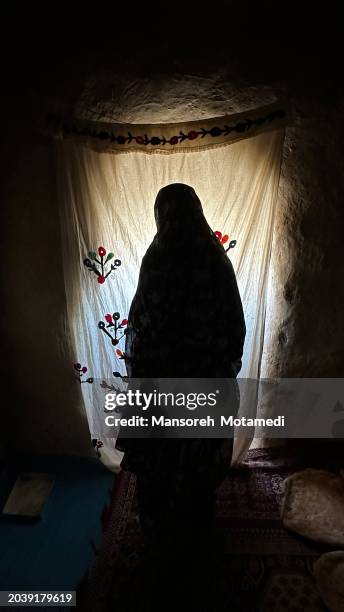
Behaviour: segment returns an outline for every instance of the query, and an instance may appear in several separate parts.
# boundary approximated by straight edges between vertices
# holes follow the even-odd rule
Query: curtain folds
[[[124,373],[124,362],[117,357],[116,348],[97,325],[109,313],[119,312],[121,319],[126,318],[136,287],[141,260],[155,233],[153,206],[156,194],[161,187],[173,182],[183,182],[193,186],[201,200],[205,215],[211,227],[236,240],[238,244],[229,252],[236,274],[244,308],[247,330],[241,377],[254,378],[259,376],[263,345],[270,254],[284,130],[270,129],[250,138],[246,137],[215,147],[204,146],[186,151],[172,150],[169,155],[160,154],[148,155],[145,150],[127,150],[124,155],[114,155],[109,151],[97,151],[78,138],[68,138],[57,142],[58,178],[61,212],[64,269],[68,319],[75,360],[88,368],[88,375],[96,379],[113,379],[113,371]],[[96,251],[100,245],[123,263],[102,283],[97,282],[97,276],[82,263],[89,251]],[[80,385],[92,438],[99,438],[94,408],[99,390],[99,383]],[[115,439],[106,439],[99,450],[103,461],[112,469],[117,469],[121,457],[114,447]],[[240,439],[235,442],[234,459],[238,459],[250,445],[248,440]]]

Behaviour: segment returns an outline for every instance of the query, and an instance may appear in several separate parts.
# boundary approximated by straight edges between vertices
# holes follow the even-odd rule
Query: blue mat
[[[75,590],[94,557],[91,541],[98,543],[101,536],[101,512],[104,505],[109,501],[108,492],[113,486],[114,476],[97,459],[73,457],[39,456],[11,458],[10,467],[4,469],[0,479],[0,508],[2,509],[19,472],[26,471],[50,473],[57,477],[43,512],[41,520],[33,522],[17,519],[13,520],[2,516],[0,522],[0,590]]]

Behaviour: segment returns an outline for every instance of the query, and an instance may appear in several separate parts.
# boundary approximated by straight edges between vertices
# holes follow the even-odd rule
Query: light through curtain
[[[159,152],[151,154],[136,150],[118,154],[104,150],[95,151],[85,143],[69,139],[58,143],[58,171],[60,191],[65,284],[67,301],[67,312],[75,361],[87,365],[89,374],[95,379],[113,378],[112,371],[125,372],[123,360],[119,360],[111,343],[97,327],[107,313],[119,312],[122,318],[126,318],[136,288],[141,260],[156,231],[153,210],[154,200],[160,188],[172,182],[182,182],[193,186],[201,201],[205,215],[212,229],[229,234],[229,238],[237,240],[237,245],[229,252],[236,274],[244,309],[247,331],[240,377],[251,378],[259,377],[263,345],[270,254],[284,130],[276,129],[220,146],[191,149],[164,154]],[[88,252],[95,250],[102,245],[123,263],[103,284],[99,284],[95,275],[82,264]],[[97,385],[82,384],[81,388],[92,438],[99,438],[95,407],[97,404]],[[121,455],[115,450],[115,438],[104,440],[100,450],[103,461],[111,468],[117,469]],[[248,441],[242,439],[235,444],[234,458],[238,458],[248,446]],[[211,313],[204,313],[205,320],[211,322]],[[179,261],[175,264],[183,267],[183,262]]]

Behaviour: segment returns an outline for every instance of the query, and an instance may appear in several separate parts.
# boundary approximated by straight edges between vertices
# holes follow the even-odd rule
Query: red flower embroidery
[[[172,145],[178,144],[179,140],[177,136],[174,136],[170,138],[169,143]]]
[[[76,379],[80,384],[85,383],[93,384],[94,380],[92,377],[86,379],[83,379],[83,375],[88,371],[88,368],[85,366],[81,366],[81,364],[79,363],[75,363],[73,367],[77,370],[78,376]]]
[[[220,244],[224,244],[229,240],[229,236],[227,234],[223,235],[222,234],[220,231],[215,231],[215,235],[219,240],[222,243]]]
[[[126,324],[127,326],[128,320],[127,319],[123,319],[121,323],[121,325],[125,326]]]
[[[190,131],[188,134],[188,139],[191,140],[192,140],[198,137],[198,132],[194,131]]]
[[[103,275],[99,275],[98,278],[98,282],[99,284],[103,284],[105,281],[105,277]]]
[[[98,249],[98,253],[100,257],[104,257],[106,254],[106,249],[103,247],[101,245]]]
[[[105,320],[109,323],[112,323],[112,315],[110,314],[106,314],[105,316]]]

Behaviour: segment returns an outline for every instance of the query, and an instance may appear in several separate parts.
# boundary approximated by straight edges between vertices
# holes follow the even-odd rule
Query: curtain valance
[[[216,146],[222,146],[272,130],[280,129],[286,126],[288,115],[285,104],[277,103],[236,114],[189,122],[160,124],[122,124],[86,121],[73,118],[62,118],[50,113],[48,117],[48,128],[57,139],[73,139],[85,144],[90,148],[98,152],[117,153],[140,151],[151,153],[173,153],[204,149]]]

